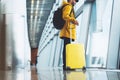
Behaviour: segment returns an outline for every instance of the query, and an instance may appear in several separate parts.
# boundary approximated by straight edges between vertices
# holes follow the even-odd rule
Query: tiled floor
[[[31,70],[24,69],[20,69],[13,71],[0,71],[0,80],[120,80],[120,71],[118,70],[105,70],[99,69],[101,70],[97,69],[87,69],[87,71],[85,72],[80,71],[82,70],[70,71],[64,71],[60,69],[48,70],[38,70],[34,68],[36,67],[31,67]]]

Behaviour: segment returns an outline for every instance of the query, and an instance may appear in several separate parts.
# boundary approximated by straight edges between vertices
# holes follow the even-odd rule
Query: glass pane
[[[86,56],[87,60],[87,67],[104,67],[105,69],[106,65],[107,56],[108,46],[109,38],[110,26],[111,16],[112,10],[113,0],[96,0],[93,4],[92,9],[90,22],[89,29],[88,37],[87,46]]]

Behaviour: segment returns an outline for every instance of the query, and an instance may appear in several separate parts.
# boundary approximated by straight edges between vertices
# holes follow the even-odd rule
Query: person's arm
[[[70,5],[68,5],[64,7],[63,10],[63,18],[64,20],[72,22],[74,24],[78,25],[78,23],[76,19],[74,18],[76,17],[71,17],[70,14],[71,14],[72,6]]]
[[[70,16],[71,10],[72,10],[72,6],[68,5],[64,7],[63,10],[63,18],[64,20],[75,21],[75,18]]]

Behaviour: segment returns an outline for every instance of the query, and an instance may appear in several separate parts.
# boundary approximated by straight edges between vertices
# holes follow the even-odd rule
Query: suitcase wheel
[[[68,66],[67,65],[66,70],[69,70],[72,71],[76,69],[72,69]]]
[[[68,66],[65,68],[68,70],[72,69]]]
[[[86,68],[87,67],[83,66],[82,71],[85,72],[86,72]]]

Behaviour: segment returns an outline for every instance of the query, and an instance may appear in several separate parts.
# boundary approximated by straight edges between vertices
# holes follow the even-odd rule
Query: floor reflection
[[[86,77],[86,73],[85,73],[81,71],[68,71],[70,72],[67,71],[65,75],[67,76],[63,78],[65,78],[65,80],[86,80],[87,78]]]
[[[39,80],[38,77],[38,75],[37,70],[35,66],[32,66],[31,69],[31,80]]]
[[[38,72],[38,79],[41,80],[63,80],[64,76],[64,74],[62,70],[42,70]]]
[[[31,80],[31,74],[30,76],[31,72],[30,70],[22,69],[17,69],[15,70],[0,70],[0,80]]]
[[[56,70],[40,70],[38,73],[38,80],[120,80],[120,71],[119,70],[117,71],[101,70],[98,70],[100,69],[96,70],[93,70],[89,69],[85,72],[81,71],[82,70],[70,71],[64,71],[60,69]]]
[[[49,69],[39,70],[34,67],[31,67],[31,70],[22,69],[18,69],[13,71],[7,70],[9,71],[1,71],[0,69],[0,80],[120,80],[120,70],[108,70],[96,69],[98,70],[92,69],[87,69],[86,72],[82,72],[81,70],[71,71],[64,71],[61,69]]]

